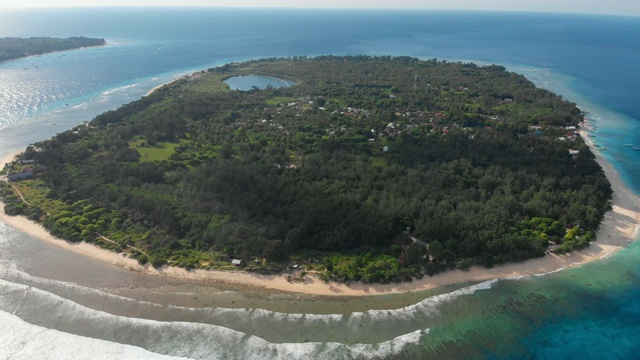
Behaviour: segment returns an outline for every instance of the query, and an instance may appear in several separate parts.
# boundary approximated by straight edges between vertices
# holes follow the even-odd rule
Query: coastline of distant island
[[[61,38],[44,37],[16,38],[11,37],[9,38],[0,38],[0,63],[27,57],[41,55],[54,52],[78,49],[82,48],[91,47],[102,46],[106,44],[106,40],[98,38],[79,37]]]

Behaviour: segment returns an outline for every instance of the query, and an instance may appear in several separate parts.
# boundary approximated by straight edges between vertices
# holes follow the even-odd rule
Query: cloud
[[[555,0],[303,0],[184,0],[180,1],[172,0],[61,0],[54,1],[46,0],[2,0],[0,7],[79,7],[100,6],[104,7],[125,6],[213,6],[236,7],[277,7],[300,8],[349,8],[370,9],[374,8],[383,9],[439,9],[462,10],[517,11],[571,12],[580,13],[590,13],[632,15],[640,16],[640,0],[565,0],[561,1]]]

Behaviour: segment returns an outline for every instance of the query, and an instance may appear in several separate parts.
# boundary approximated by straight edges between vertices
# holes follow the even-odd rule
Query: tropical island
[[[59,51],[75,49],[87,47],[101,46],[107,44],[104,39],[81,37],[60,38],[42,37],[32,37],[30,38],[0,38],[0,63],[7,61],[34,55],[39,55]]]
[[[237,269],[263,273],[297,270],[292,280],[312,272],[323,280],[375,282],[401,281],[449,270],[522,261],[552,252],[565,253],[588,246],[610,205],[612,189],[596,159],[576,130],[584,116],[575,105],[498,66],[420,60],[407,57],[325,56],[257,60],[205,70],[161,87],[148,96],[32,146],[6,169],[9,183],[1,183],[6,213],[26,216],[44,225],[53,235],[72,241],[85,241],[125,254],[143,264],[180,266],[189,269]],[[250,73],[295,81],[292,87],[231,91],[223,80]]]

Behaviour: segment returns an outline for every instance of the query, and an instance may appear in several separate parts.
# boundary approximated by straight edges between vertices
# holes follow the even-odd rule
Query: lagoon
[[[210,284],[195,285],[165,278],[152,278],[86,258],[37,240],[0,223],[0,334],[0,358],[32,358],[46,354],[53,358],[72,358],[80,354],[94,358],[179,356],[183,358],[387,358],[583,358],[637,358],[640,317],[640,242],[606,259],[578,268],[538,277],[515,278],[442,288],[435,291],[356,299],[346,297],[334,299],[231,288],[216,289]],[[610,149],[604,155],[636,192],[640,192],[640,152],[632,148],[640,143],[640,104],[635,82],[640,76],[639,19],[635,17],[517,13],[418,11],[335,11],[141,8],[125,9],[6,10],[0,13],[0,36],[87,36],[107,38],[108,46],[34,57],[0,65],[0,156],[21,148],[145,95],[151,89],[174,78],[211,67],[254,58],[308,55],[399,55],[504,64],[542,86],[562,94],[588,112],[599,144]]]
[[[269,87],[277,88],[293,86],[295,82],[288,80],[269,76],[259,75],[244,75],[240,76],[233,76],[223,81],[233,90],[247,91],[256,88],[261,89],[265,89]]]

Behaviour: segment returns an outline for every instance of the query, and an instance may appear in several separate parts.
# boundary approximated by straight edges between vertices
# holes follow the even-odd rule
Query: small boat
[[[636,150],[640,150],[640,147],[635,147],[634,145],[633,149]]]

